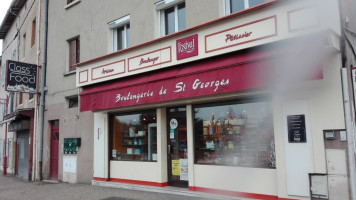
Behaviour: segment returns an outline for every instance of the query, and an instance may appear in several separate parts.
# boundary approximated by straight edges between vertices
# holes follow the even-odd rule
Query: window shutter
[[[79,63],[80,61],[80,41],[78,37],[76,40],[76,63]]]

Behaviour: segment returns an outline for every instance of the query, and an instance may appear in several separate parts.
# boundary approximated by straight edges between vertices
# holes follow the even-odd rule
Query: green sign
[[[81,142],[81,138],[64,138],[64,148],[63,150],[64,154],[77,154],[78,148],[79,146],[80,148]]]

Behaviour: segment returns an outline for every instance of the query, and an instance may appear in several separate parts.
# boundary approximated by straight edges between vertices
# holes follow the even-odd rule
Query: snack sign
[[[36,93],[37,77],[37,65],[8,60],[7,62],[6,73],[6,91],[16,92],[31,93]]]

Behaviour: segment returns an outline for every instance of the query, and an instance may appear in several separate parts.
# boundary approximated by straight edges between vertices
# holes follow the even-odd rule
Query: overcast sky
[[[13,0],[0,0],[0,25],[3,21],[3,19],[12,1]],[[0,46],[1,52],[0,50],[0,55],[2,55],[2,42],[4,41],[0,40]]]

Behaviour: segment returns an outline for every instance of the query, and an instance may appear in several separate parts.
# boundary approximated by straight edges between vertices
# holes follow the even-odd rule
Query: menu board
[[[291,143],[305,143],[306,141],[305,119],[305,115],[289,115],[287,116],[288,134],[288,141]]]

